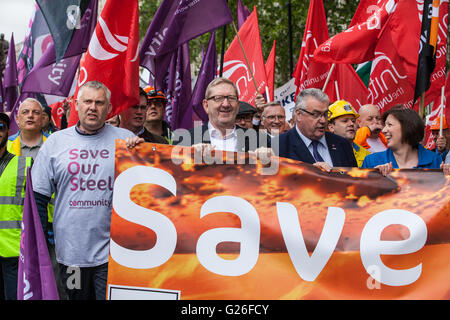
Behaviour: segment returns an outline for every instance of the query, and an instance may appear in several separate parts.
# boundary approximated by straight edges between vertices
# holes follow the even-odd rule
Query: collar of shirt
[[[39,140],[35,145],[31,146],[28,145],[23,142],[21,138],[20,140],[21,146],[21,149],[31,149],[42,146],[43,142],[43,136],[41,133],[41,136]]]
[[[300,137],[308,148],[312,150],[312,140],[302,134],[300,130],[299,130],[297,126],[295,126],[296,130]],[[325,147],[323,148],[328,149],[325,137],[325,135],[324,134],[321,138],[321,139],[318,140],[319,144],[318,146]]]
[[[103,124],[103,126],[99,129],[92,133],[88,133],[84,131],[81,128],[80,130],[79,124],[80,126],[80,121],[78,121],[75,127],[76,132],[82,135],[86,135],[86,136],[98,134],[100,132],[105,128],[105,124]]]
[[[333,163],[328,147],[325,136],[324,134],[318,141],[319,142],[318,147],[318,151],[326,163],[327,163],[332,167],[333,167]],[[295,126],[297,132],[302,140],[305,144],[307,148],[310,152],[314,159],[313,152],[312,140],[305,136],[301,133],[297,126]]]
[[[227,129],[227,134],[224,136],[222,136],[221,132],[214,127],[209,121],[208,124],[208,129],[211,141],[211,144],[216,148],[214,149],[229,151],[237,151],[237,141],[236,126],[234,126],[232,130]]]

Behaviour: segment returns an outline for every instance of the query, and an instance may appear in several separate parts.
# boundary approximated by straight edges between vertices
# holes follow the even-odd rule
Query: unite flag
[[[164,80],[172,58],[177,48],[192,39],[207,32],[209,32],[223,25],[230,23],[233,19],[226,0],[163,0],[154,17],[147,31],[140,50],[140,66],[144,67],[149,70],[154,78],[152,82],[158,90],[164,87]]]
[[[138,103],[139,99],[139,53],[138,49],[139,35],[139,21],[138,0],[125,0],[119,1],[107,0],[90,41],[87,53],[81,63],[75,94],[76,98],[80,86],[89,81],[97,80],[101,82],[107,86],[111,92],[111,99],[112,109],[107,119]],[[76,125],[78,119],[78,114],[71,104],[70,118],[68,126]]]
[[[256,7],[239,30],[238,34],[245,52],[246,58],[239,42],[239,38],[235,37],[225,54],[224,59],[223,77],[227,78],[234,82],[238,88],[239,100],[246,102],[253,105],[258,92],[264,93],[267,85],[266,72],[262,51]],[[250,66],[247,65],[247,59],[249,64]],[[254,83],[256,82],[257,89]]]
[[[318,46],[328,40],[329,36],[325,13],[325,12],[322,0],[311,0],[310,3],[301,49],[296,67],[292,76],[295,80],[296,90],[295,97],[304,89],[313,87],[322,89],[324,85],[331,66],[330,64],[316,62],[311,59],[314,57],[314,52]]]

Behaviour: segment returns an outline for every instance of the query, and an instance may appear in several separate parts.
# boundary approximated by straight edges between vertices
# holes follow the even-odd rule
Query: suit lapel
[[[294,150],[293,150],[297,158],[302,161],[310,163],[314,163],[316,162],[314,158],[312,156],[309,150],[299,135],[296,128],[294,127],[295,128],[291,129],[291,134],[293,142]]]

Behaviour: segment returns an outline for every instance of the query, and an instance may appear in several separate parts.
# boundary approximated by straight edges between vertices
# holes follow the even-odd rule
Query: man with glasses
[[[281,106],[280,102],[275,101],[267,104],[264,106],[264,110],[261,115],[261,127],[266,130],[268,134],[272,137],[279,135],[286,131],[286,122],[285,109]]]
[[[255,108],[248,103],[243,101],[239,101],[239,111],[236,117],[236,125],[237,125],[242,128],[248,129],[252,129],[252,128],[256,129],[253,124],[253,117],[256,112],[257,112],[256,108]]]
[[[301,91],[296,99],[296,103],[294,111],[295,115],[295,127],[279,136],[278,140],[279,146],[279,156],[310,163],[320,167],[326,171],[330,171],[332,167],[357,167],[351,144],[346,139],[332,133],[326,131],[330,111],[328,110],[329,100],[328,96],[319,89],[313,88]]]
[[[131,107],[127,109],[121,113],[121,127],[129,130],[139,137],[144,139],[146,143],[147,142],[156,143],[167,144],[167,141],[162,136],[154,134],[148,131],[144,126],[146,118],[146,114],[148,107],[148,103],[147,94],[144,89],[140,88],[140,93],[139,104]]]
[[[208,116],[209,120],[207,124],[191,129],[186,135],[178,130],[174,132],[174,145],[192,146],[201,144],[206,147],[205,145],[210,145],[214,149],[228,151],[243,152],[254,151],[261,146],[267,147],[270,142],[267,138],[265,139],[260,138],[258,133],[252,129],[247,129],[236,127],[236,119],[239,109],[238,90],[235,84],[227,78],[217,77],[208,85],[203,102],[203,107]]]

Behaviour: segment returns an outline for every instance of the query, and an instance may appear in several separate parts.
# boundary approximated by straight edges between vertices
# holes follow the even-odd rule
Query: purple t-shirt
[[[68,266],[93,267],[108,262],[111,215],[115,160],[115,140],[135,136],[131,131],[121,128],[117,128],[107,124],[101,131],[93,135],[82,135],[73,127],[53,133],[42,146],[32,168],[32,178],[34,191],[50,197],[55,192],[55,205],[53,217],[53,227],[55,242],[56,258],[58,262]]]

